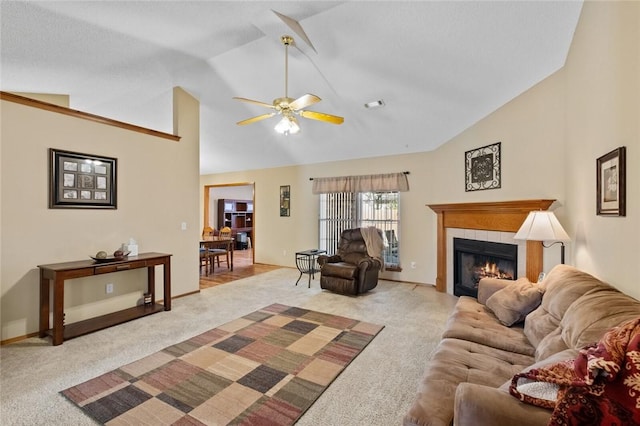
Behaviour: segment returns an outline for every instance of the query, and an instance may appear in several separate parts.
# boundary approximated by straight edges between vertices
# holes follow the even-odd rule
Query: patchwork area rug
[[[61,392],[67,398],[83,410],[86,414],[102,424],[153,425],[291,425],[303,414],[342,371],[372,340],[382,330],[383,326],[300,308],[274,304],[141,359]]]

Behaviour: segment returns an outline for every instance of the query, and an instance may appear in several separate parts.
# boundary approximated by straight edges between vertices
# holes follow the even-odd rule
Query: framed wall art
[[[117,159],[49,148],[49,166],[50,170],[49,185],[49,208],[78,208],[101,209],[117,209]]]
[[[597,161],[597,215],[608,216],[626,216],[626,147],[620,147],[596,159]]]
[[[501,141],[484,147],[471,150],[465,152],[465,192],[480,190],[501,188]]]
[[[290,216],[290,185],[284,185],[280,187],[280,217],[286,217]]]

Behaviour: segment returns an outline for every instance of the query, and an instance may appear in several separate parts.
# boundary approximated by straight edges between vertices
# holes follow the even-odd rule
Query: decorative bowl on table
[[[112,256],[102,257],[90,256],[95,262],[100,263],[105,263],[109,262],[120,261],[126,259],[130,253],[131,252],[125,252],[120,256]]]

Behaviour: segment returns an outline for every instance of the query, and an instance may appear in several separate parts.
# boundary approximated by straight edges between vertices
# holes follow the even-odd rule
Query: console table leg
[[[154,304],[156,300],[155,293],[155,266],[150,266],[148,267],[147,268],[148,272],[147,276],[148,280],[147,285],[147,290],[151,295],[151,303]]]
[[[49,315],[50,293],[50,286],[49,279],[44,278],[42,269],[40,272],[40,307],[39,330],[39,337],[45,337],[46,333],[49,328]]]
[[[170,261],[171,260],[167,259],[163,266],[164,278],[163,280],[164,284],[164,303],[165,311],[171,311],[171,270]],[[231,255],[233,256],[233,251]],[[233,265],[233,260],[232,263]]]
[[[53,331],[52,335],[53,341],[53,346],[63,344],[64,336],[64,280],[56,278],[54,284],[53,309]]]

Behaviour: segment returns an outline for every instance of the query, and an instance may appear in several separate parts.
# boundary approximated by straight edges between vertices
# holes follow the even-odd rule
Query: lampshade
[[[570,238],[561,225],[553,212],[547,211],[531,211],[513,239],[522,240],[547,241],[570,241]]]
[[[274,128],[278,133],[287,135],[292,134],[297,134],[300,130],[297,120],[294,116],[284,116],[280,121]]]

